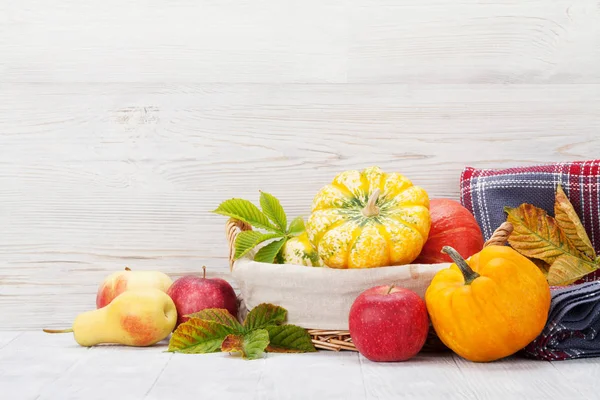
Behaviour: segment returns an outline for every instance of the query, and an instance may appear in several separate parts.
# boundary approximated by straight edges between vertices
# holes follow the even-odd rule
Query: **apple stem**
[[[378,199],[381,192],[380,189],[375,189],[368,200],[367,204],[366,205],[362,211],[362,214],[366,217],[371,217],[379,215],[380,210],[379,207],[377,207],[376,203]]]
[[[206,266],[201,267],[203,268],[203,279],[206,279]]]
[[[386,295],[391,293],[391,292],[395,286],[395,284],[391,284],[387,292],[386,291]]]
[[[125,271],[131,271],[131,269],[130,268],[126,266],[125,269]]]
[[[449,246],[443,246],[442,253],[449,255],[460,270],[463,275],[466,285],[470,285],[474,280],[480,276],[478,273],[474,272],[468,264],[460,254],[453,248]]]
[[[50,334],[65,333],[69,333],[73,332],[73,329],[71,328],[67,329],[60,330],[50,329],[43,329],[43,332],[50,333]]]

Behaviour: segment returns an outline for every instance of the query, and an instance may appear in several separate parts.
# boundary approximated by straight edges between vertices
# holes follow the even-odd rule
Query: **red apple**
[[[189,319],[187,315],[209,308],[216,308],[227,309],[232,315],[237,317],[238,308],[236,295],[231,285],[225,280],[218,278],[206,278],[206,270],[203,266],[204,272],[203,277],[191,276],[185,276],[178,279],[172,284],[167,293],[172,299],[175,304],[178,315],[177,325],[181,324]]]
[[[359,352],[371,361],[384,362],[408,360],[417,354],[422,348],[427,338],[429,327],[429,320],[425,302],[414,292],[407,289],[387,285],[372,288],[365,291],[358,296],[352,305],[349,316],[349,329],[352,340]]]
[[[444,246],[450,246],[454,248],[462,255],[466,258],[482,250],[484,243],[484,239],[477,221],[471,213],[457,201],[449,199],[434,199],[430,201],[430,207],[431,227],[428,239],[418,257],[413,263],[418,264],[449,263],[453,262],[449,256],[440,252]]]

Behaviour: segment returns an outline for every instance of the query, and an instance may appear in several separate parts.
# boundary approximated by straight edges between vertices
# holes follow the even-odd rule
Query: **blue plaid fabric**
[[[562,288],[553,288],[551,306],[548,321],[542,333],[530,344],[523,351],[526,356],[537,359],[548,361],[595,357],[600,356],[600,309],[600,280]]]

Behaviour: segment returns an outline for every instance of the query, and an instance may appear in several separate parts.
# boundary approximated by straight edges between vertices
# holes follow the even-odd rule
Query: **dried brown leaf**
[[[567,238],[581,254],[585,255],[588,259],[593,261],[596,257],[596,254],[589,238],[583,226],[579,217],[575,211],[572,204],[568,198],[560,185],[558,185],[557,189],[554,209],[556,222]]]
[[[581,257],[581,254],[567,238],[558,225],[555,219],[550,216],[543,210],[530,204],[523,204],[516,208],[505,207],[505,212],[508,214],[507,221],[513,224],[514,230],[510,236],[508,241],[511,246],[520,253],[527,257],[541,260],[551,264],[562,255],[570,255],[576,257]]]
[[[556,260],[550,267],[547,277],[548,283],[553,286],[557,286],[568,285],[575,282],[592,272],[598,269],[598,265],[588,261],[586,261],[581,258],[568,255],[563,255],[556,259]]]

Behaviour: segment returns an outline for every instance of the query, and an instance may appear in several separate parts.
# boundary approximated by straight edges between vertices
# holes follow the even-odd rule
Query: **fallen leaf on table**
[[[283,353],[316,352],[316,350],[312,342],[311,337],[305,329],[294,325],[281,325],[277,326],[270,326],[265,329],[269,332],[270,343],[267,349],[268,352]]]
[[[209,321],[193,318],[184,323],[180,324],[172,335],[169,344],[168,351],[192,354],[219,352],[224,338],[229,334],[234,333],[233,329],[214,321]]]
[[[240,353],[243,358],[251,360],[260,358],[269,344],[269,333],[264,329],[258,329],[242,334],[230,334],[224,339],[221,345],[221,351],[226,352]]]

